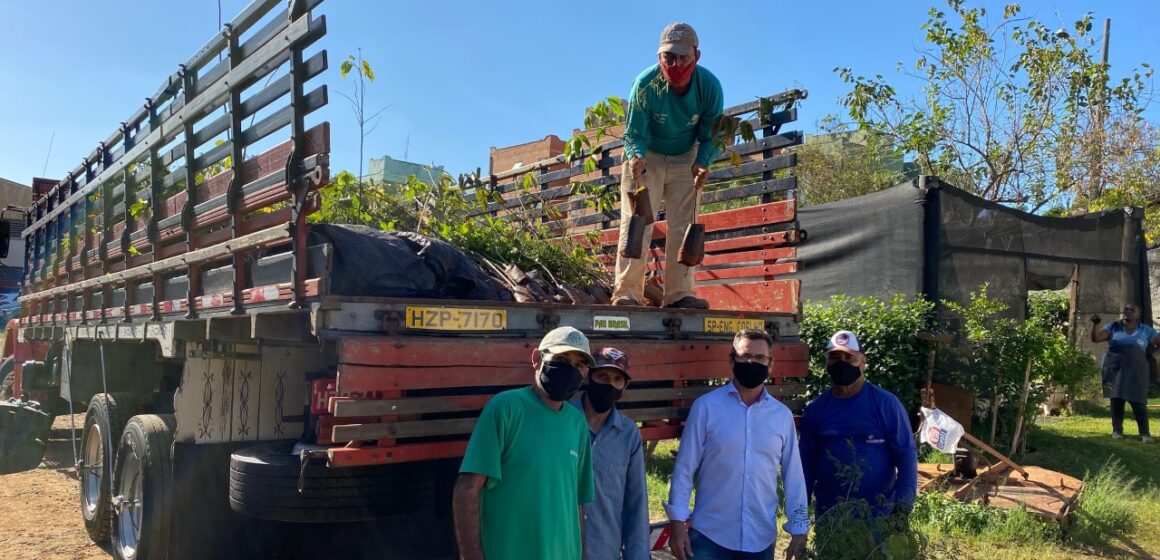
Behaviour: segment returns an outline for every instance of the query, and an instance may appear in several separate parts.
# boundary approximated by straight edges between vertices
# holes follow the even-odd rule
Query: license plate
[[[706,317],[704,320],[704,330],[708,333],[735,333],[747,329],[765,330],[765,320],[757,319],[749,319],[718,317]]]
[[[449,331],[497,331],[506,330],[507,320],[506,310],[471,308],[417,307],[408,306],[406,310],[406,329]]]

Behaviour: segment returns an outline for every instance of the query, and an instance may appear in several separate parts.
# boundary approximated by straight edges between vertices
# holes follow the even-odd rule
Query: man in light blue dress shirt
[[[649,515],[641,433],[635,422],[620,412],[615,405],[623,395],[630,381],[628,357],[619,349],[606,347],[595,352],[595,366],[590,370],[585,392],[570,403],[584,412],[592,442],[592,454],[595,501],[584,506],[583,534],[584,560],[650,560]]]
[[[772,361],[772,338],[764,331],[746,330],[736,334],[730,356],[734,376],[730,383],[699,398],[694,402],[685,426],[672,477],[669,500],[665,507],[672,526],[670,548],[678,560],[767,560],[772,558],[774,542],[777,536],[778,480],[779,473],[785,493],[787,523],[782,527],[791,537],[786,559],[802,560],[809,526],[806,489],[792,412],[768,393],[764,386]],[[689,503],[694,484],[696,488],[696,507],[690,511]]]

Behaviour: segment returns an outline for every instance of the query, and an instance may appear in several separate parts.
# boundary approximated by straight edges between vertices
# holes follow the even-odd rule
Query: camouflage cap
[[[631,378],[629,371],[629,363],[627,355],[618,349],[611,347],[603,347],[596,352],[595,357],[595,364],[592,368],[593,370],[607,367],[616,369],[623,373],[626,378]]]
[[[661,34],[658,54],[669,52],[682,56],[691,54],[695,49],[699,47],[699,42],[697,34],[689,24],[681,22],[675,22],[665,27]]]

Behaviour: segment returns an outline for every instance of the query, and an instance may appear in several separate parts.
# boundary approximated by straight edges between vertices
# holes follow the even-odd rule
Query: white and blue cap
[[[859,341],[855,333],[847,330],[839,330],[832,335],[827,343],[826,348],[826,352],[837,351],[843,351],[848,353],[857,355],[862,353]]]

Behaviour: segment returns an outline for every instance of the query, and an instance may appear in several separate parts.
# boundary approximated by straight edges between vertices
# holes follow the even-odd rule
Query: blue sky
[[[920,28],[929,7],[942,2],[816,2],[740,1],[721,3],[729,8],[708,10],[709,2],[533,2],[521,0],[495,2],[327,0],[318,11],[327,15],[328,33],[321,45],[330,52],[330,105],[317,117],[332,122],[332,168],[357,168],[357,130],[347,102],[337,92],[350,92],[351,84],[338,79],[339,62],[360,47],[376,71],[377,80],[368,93],[370,109],[386,107],[381,124],[367,140],[366,157],[388,156],[444,165],[452,173],[487,167],[489,147],[526,142],[553,133],[565,138],[582,122],[584,108],[606,95],[625,95],[633,78],[653,61],[659,29],[672,20],[689,21],[699,32],[703,54],[701,62],[722,80],[728,105],[798,86],[811,92],[800,111],[801,127],[809,133],[821,117],[841,110],[836,101],[846,91],[832,68],[850,65],[857,73],[894,75],[897,60],[912,61],[923,40]],[[0,0],[0,20],[7,22],[0,43],[0,176],[27,184],[32,176],[62,177],[143,103],[180,62],[190,57],[218,28],[218,1],[118,0],[114,2]],[[1079,2],[1059,0],[1023,2],[1024,12],[1056,28],[1094,10],[1099,27],[1104,17],[1112,17],[1110,58],[1115,76],[1144,61],[1160,64],[1160,1]],[[231,19],[248,3],[244,0],[221,0],[223,22]],[[981,3],[998,16],[1003,3],[987,1]],[[1152,106],[1148,116],[1159,121],[1160,110]],[[899,78],[901,89],[916,87]],[[50,139],[56,133],[45,170]]]

